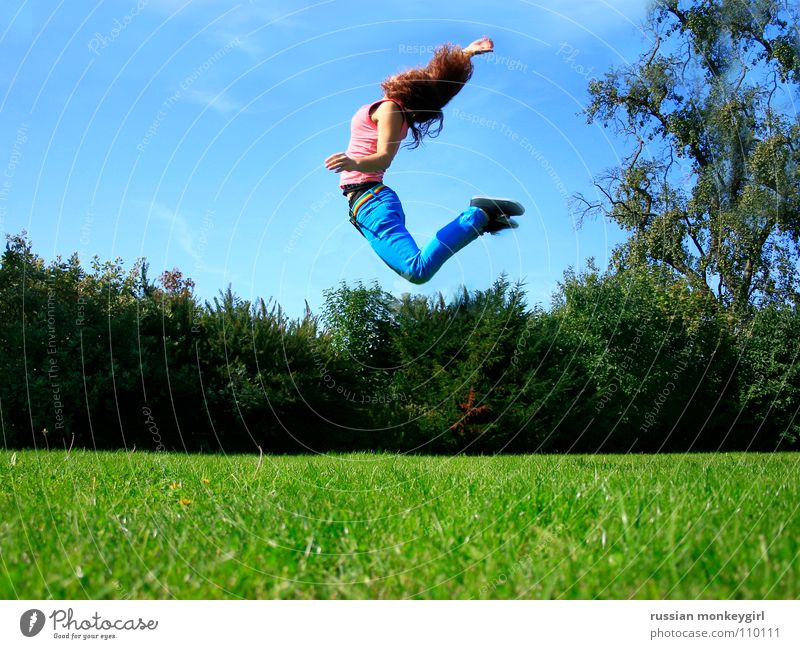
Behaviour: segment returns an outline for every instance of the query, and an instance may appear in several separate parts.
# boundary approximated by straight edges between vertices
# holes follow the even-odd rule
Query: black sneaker
[[[482,230],[483,233],[495,234],[506,229],[515,229],[519,227],[519,224],[511,218],[504,215],[496,215],[498,216],[491,217],[488,223]]]
[[[518,223],[509,217],[522,215],[526,209],[519,202],[508,199],[481,196],[472,198],[470,205],[481,209],[486,213],[489,218],[488,224],[483,228],[483,232],[493,234],[505,229],[513,229],[518,227]]]

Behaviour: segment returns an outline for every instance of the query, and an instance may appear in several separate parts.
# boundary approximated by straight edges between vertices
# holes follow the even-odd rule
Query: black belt
[[[386,187],[382,182],[370,182],[356,185],[344,186],[342,188],[345,193],[356,192],[349,198],[349,213],[350,221],[363,236],[363,234],[360,227],[357,222],[357,215],[361,208],[365,204]]]

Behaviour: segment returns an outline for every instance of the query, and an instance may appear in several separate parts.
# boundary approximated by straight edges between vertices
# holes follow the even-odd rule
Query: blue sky
[[[120,257],[128,269],[139,256],[149,259],[151,277],[176,266],[196,281],[196,295],[209,300],[229,285],[243,298],[272,297],[297,316],[306,301],[318,312],[324,289],[341,281],[378,280],[390,293],[453,293],[459,285],[484,290],[502,272],[527,281],[529,300],[545,305],[567,266],[582,267],[591,255],[603,266],[621,235],[613,225],[597,220],[577,229],[568,205],[570,194],[592,191],[591,178],[616,163],[628,148],[599,125],[588,125],[579,113],[586,101],[588,79],[636,57],[648,44],[640,29],[647,8],[641,0],[457,2],[390,1],[372,5],[354,0],[221,2],[216,0],[137,0],[91,3],[6,0],[0,6],[0,228],[5,234],[27,230],[37,253],[49,260],[78,251],[85,267],[95,254],[102,260]],[[517,198],[528,208],[517,231],[481,238],[450,260],[434,279],[422,287],[409,284],[387,269],[347,221],[346,202],[338,191],[338,177],[322,165],[326,156],[346,148],[352,112],[380,95],[379,82],[389,74],[424,63],[435,45],[448,41],[464,45],[486,33],[495,40],[495,53],[475,60],[473,80],[446,108],[442,135],[416,150],[401,149],[385,179],[403,200],[409,228],[421,244],[468,205],[471,195],[486,194]]]

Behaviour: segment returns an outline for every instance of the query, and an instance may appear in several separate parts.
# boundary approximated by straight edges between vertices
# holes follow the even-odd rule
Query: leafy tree
[[[800,313],[797,308],[782,306],[772,306],[759,310],[741,337],[741,368],[738,379],[741,408],[740,420],[743,431],[739,448],[763,447],[765,438],[769,443],[766,448],[800,446],[800,349]]]
[[[651,265],[664,267],[696,291],[711,296],[738,320],[749,317],[754,304],[800,302],[800,265],[800,120],[794,107],[800,81],[800,53],[797,5],[779,0],[701,0],[691,3],[675,0],[657,0],[651,7],[647,24],[653,46],[635,63],[614,69],[589,85],[591,101],[585,111],[588,121],[609,125],[632,142],[633,149],[620,166],[609,171],[596,181],[599,199],[576,196],[576,204],[583,216],[603,214],[632,235],[615,253],[617,268]]]
[[[363,391],[371,392],[371,396],[388,388],[390,372],[397,363],[391,342],[395,326],[394,312],[395,302],[393,297],[381,289],[377,282],[367,287],[361,281],[351,288],[343,282],[336,287],[324,291],[325,304],[322,318],[334,349],[342,359],[346,359],[354,370],[359,384],[348,387]]]
[[[733,380],[735,361],[734,343],[720,317],[708,308],[708,302],[703,295],[691,291],[660,268],[601,273],[591,263],[589,269],[577,275],[568,271],[555,297],[552,315],[559,321],[576,363],[581,369],[575,378],[579,381],[572,389],[581,401],[571,404],[565,421],[567,431],[583,432],[571,450],[717,450],[724,444],[731,446],[734,439],[729,433],[736,411],[736,397]]]
[[[96,257],[84,272],[76,255],[45,264],[24,235],[10,237],[0,261],[0,403],[3,443],[8,446],[119,448],[154,450],[283,452],[361,449],[473,453],[796,448],[799,442],[798,308],[782,304],[761,305],[734,338],[713,296],[693,289],[662,265],[602,272],[592,265],[582,274],[566,273],[549,310],[526,307],[523,287],[502,277],[485,291],[462,291],[451,299],[406,295],[396,301],[375,285],[338,286],[328,291],[325,319],[310,314],[292,320],[271,300],[244,301],[229,289],[211,302],[197,303],[191,281],[175,268],[151,284],[144,259],[125,272],[119,260],[101,263]]]
[[[465,289],[447,303],[442,295],[430,298],[404,296],[396,310],[396,332],[394,343],[400,359],[393,378],[397,393],[407,397],[404,403],[409,422],[405,439],[406,449],[464,451],[497,450],[514,437],[528,403],[517,404],[520,395],[516,378],[509,380],[512,369],[510,361],[524,335],[527,319],[522,285],[512,285],[502,276],[487,290],[470,292]]]

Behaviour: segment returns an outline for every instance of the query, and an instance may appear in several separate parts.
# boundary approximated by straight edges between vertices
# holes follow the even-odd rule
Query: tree
[[[591,260],[587,270],[578,274],[568,270],[554,297],[551,316],[559,321],[560,336],[569,347],[572,363],[578,366],[572,391],[574,402],[565,401],[567,430],[582,431],[570,449],[596,453],[599,449],[654,452],[684,450],[719,450],[754,441],[753,429],[741,431],[749,437],[745,440],[732,428],[738,413],[734,376],[738,350],[721,314],[708,313],[706,297],[689,289],[683,282],[673,280],[665,268],[635,269],[601,273]],[[765,435],[757,436],[760,445]]]
[[[589,84],[591,100],[585,111],[588,123],[599,121],[632,141],[633,150],[618,167],[606,172],[596,183],[599,199],[575,196],[581,216],[601,214],[632,234],[615,252],[614,264],[619,268],[659,265],[714,300],[714,304],[730,311],[738,322],[751,315],[753,305],[798,303],[800,244],[800,119],[791,107],[800,83],[800,54],[797,7],[781,0],[703,0],[690,4],[676,0],[656,0],[646,23],[654,43],[636,63],[615,69]]]
[[[395,326],[393,312],[395,299],[375,282],[369,287],[359,282],[352,288],[341,282],[338,286],[324,291],[325,304],[322,318],[334,349],[343,358],[348,359],[358,377],[359,386],[350,386],[360,390],[378,392],[385,390],[390,372],[397,363],[391,342]]]

